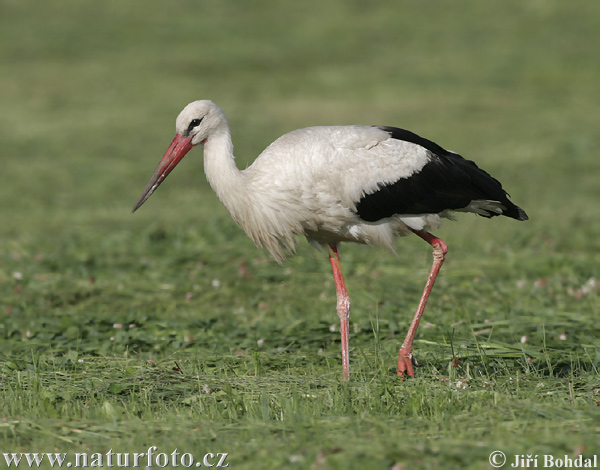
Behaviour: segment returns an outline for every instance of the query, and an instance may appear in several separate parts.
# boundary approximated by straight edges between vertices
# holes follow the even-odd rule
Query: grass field
[[[600,4],[592,1],[418,2],[315,1],[300,2],[160,1],[48,2],[1,0],[0,5],[0,137],[3,182],[0,191],[0,453],[45,452],[87,455],[106,465],[106,452],[190,453],[199,461],[206,453],[226,453],[230,469],[488,469],[490,452],[503,451],[511,464],[518,455],[547,455],[591,458],[600,449],[600,234],[599,83]],[[279,135],[302,126],[325,124],[385,124],[408,128],[474,160],[503,182],[512,197],[531,217],[526,223],[461,215],[436,233],[450,244],[449,256],[436,285],[416,341],[417,378],[401,381],[395,375],[395,360],[430,266],[431,249],[415,236],[397,241],[398,256],[370,247],[344,245],[342,255],[352,302],[351,382],[342,382],[334,288],[327,257],[302,242],[298,254],[280,266],[254,247],[221,206],[203,177],[201,150],[195,149],[139,212],[130,210],[174,135],[174,119],[182,107],[195,99],[213,99],[228,115],[241,168]]]

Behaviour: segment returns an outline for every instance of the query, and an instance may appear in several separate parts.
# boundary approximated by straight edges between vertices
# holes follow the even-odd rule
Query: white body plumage
[[[431,230],[440,225],[440,217],[436,214],[393,216],[374,223],[364,221],[356,214],[356,204],[364,195],[374,192],[381,182],[387,183],[416,173],[428,162],[428,151],[414,144],[393,139],[385,132],[377,128],[361,126],[317,127],[296,130],[277,139],[246,169],[240,172],[232,163],[231,155],[218,151],[209,141],[204,145],[206,177],[216,193],[237,222],[257,245],[264,247],[279,261],[285,256],[282,250],[294,252],[294,234],[304,235],[312,243],[335,243],[345,241],[382,245],[392,250],[394,237],[411,233],[406,226],[418,230]],[[231,148],[229,143],[222,148]]]

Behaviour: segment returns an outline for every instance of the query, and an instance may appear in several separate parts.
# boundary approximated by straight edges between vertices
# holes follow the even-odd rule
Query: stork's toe
[[[404,378],[405,372],[409,376],[414,378],[414,372],[413,365],[418,365],[418,364],[412,353],[407,351],[404,346],[399,350],[398,364],[397,375]]]

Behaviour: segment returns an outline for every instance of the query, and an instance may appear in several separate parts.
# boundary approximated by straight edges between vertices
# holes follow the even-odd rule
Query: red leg
[[[413,230],[414,233],[433,246],[433,263],[422,295],[414,317],[412,321],[405,339],[400,349],[398,359],[398,376],[404,376],[405,371],[409,376],[414,377],[413,362],[414,358],[412,353],[413,347],[413,341],[422,315],[432,288],[443,263],[448,250],[447,244],[442,240],[427,232]]]
[[[342,355],[343,377],[344,380],[349,380],[349,330],[350,300],[346,288],[344,279],[342,274],[340,261],[337,249],[337,244],[328,244],[329,257],[332,267],[336,289],[337,299],[337,314],[340,320],[341,342]]]

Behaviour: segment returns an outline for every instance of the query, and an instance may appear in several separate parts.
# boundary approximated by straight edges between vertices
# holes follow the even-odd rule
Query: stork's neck
[[[213,132],[204,143],[204,168],[209,183],[219,198],[229,211],[233,218],[253,241],[257,246],[266,248],[276,260],[281,261],[284,257],[284,251],[293,252],[295,243],[293,233],[301,233],[301,227],[291,224],[281,224],[281,205],[265,196],[261,184],[256,184],[260,179],[261,173],[254,165],[240,172],[234,161],[233,148],[229,129],[226,125],[218,130]]]
[[[237,168],[233,153],[233,146],[228,126],[223,126],[222,128],[212,133],[204,143],[204,167],[206,176],[209,183],[219,198],[227,208],[237,222],[240,223],[240,216],[239,211],[244,205],[246,199],[247,185],[246,179],[244,173]]]

